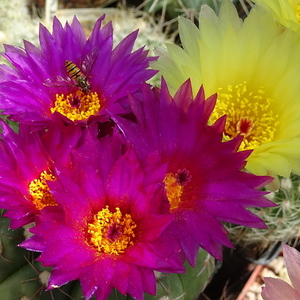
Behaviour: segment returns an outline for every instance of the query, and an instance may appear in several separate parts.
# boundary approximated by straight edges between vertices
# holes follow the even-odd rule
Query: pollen
[[[29,187],[29,192],[31,196],[31,202],[35,205],[36,209],[40,210],[48,206],[57,206],[57,204],[51,193],[46,181],[46,180],[51,181],[52,181],[56,180],[55,176],[49,171],[43,171],[40,175],[40,177],[30,182]]]
[[[186,169],[183,170],[178,170],[178,172],[174,174],[175,173],[167,173],[167,174],[164,179],[165,188],[167,197],[170,204],[170,211],[179,207],[182,200],[182,196],[184,191],[184,187],[191,179],[191,177]]]
[[[75,94],[63,95],[65,94],[56,95],[56,100],[54,106],[51,110],[51,113],[58,112],[65,116],[69,119],[73,121],[78,120],[85,121],[91,116],[96,115],[100,110],[101,106],[100,102],[101,102],[99,98],[98,93],[94,92],[89,93],[85,93],[79,90]]]
[[[279,122],[279,115],[274,110],[274,99],[267,97],[264,87],[261,87],[256,90],[249,90],[246,82],[233,86],[229,85],[227,89],[219,88],[217,104],[211,116],[211,122],[215,122],[217,119],[226,114],[227,116],[225,128],[225,139],[231,139],[241,134],[244,138],[239,150],[254,149],[265,143],[271,142],[274,138]]]
[[[136,223],[132,219],[131,214],[125,214],[124,217],[118,206],[115,210],[115,212],[111,212],[108,206],[106,207],[93,216],[92,222],[88,223],[89,244],[95,248],[98,252],[103,253],[114,255],[118,255],[123,254],[128,247],[134,244],[135,238],[136,237],[135,233]]]

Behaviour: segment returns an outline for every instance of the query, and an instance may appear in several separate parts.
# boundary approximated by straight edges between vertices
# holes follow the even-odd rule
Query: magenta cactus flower
[[[156,290],[156,281],[153,271],[174,272],[183,272],[184,270],[179,244],[165,233],[165,229],[175,217],[170,214],[161,214],[159,208],[160,203],[163,196],[163,189],[161,185],[157,184],[165,174],[165,169],[162,165],[152,172],[145,172],[133,150],[129,148],[123,156],[124,146],[118,139],[116,135],[98,141],[93,134],[87,134],[83,147],[73,153],[74,159],[72,169],[58,167],[57,180],[48,183],[55,199],[62,209],[58,211],[48,206],[40,213],[35,227],[30,230],[35,235],[25,241],[20,245],[30,250],[41,252],[41,256],[37,259],[45,266],[54,267],[48,285],[48,289],[55,288],[76,279],[80,280],[84,296],[89,299],[94,295],[97,300],[105,300],[113,288],[136,299],[143,300],[144,292],[154,295]],[[91,147],[93,143],[97,150]],[[88,155],[92,151],[95,155]]]
[[[40,25],[40,49],[25,40],[23,49],[6,45],[4,57],[12,64],[12,68],[5,65],[0,65],[0,108],[4,114],[9,115],[11,120],[29,124],[33,123],[37,126],[46,126],[55,112],[60,113],[69,122],[73,121],[84,125],[94,119],[104,121],[108,119],[107,111],[120,114],[128,111],[127,94],[137,92],[144,81],[152,77],[157,71],[147,69],[152,58],[147,57],[148,52],[141,48],[132,53],[133,46],[138,32],[134,32],[122,40],[113,50],[113,30],[111,22],[102,28],[103,15],[96,23],[89,38],[86,38],[82,27],[78,20],[74,18],[72,24],[68,24],[63,28],[58,19],[54,19],[52,35],[43,25]]]
[[[11,218],[10,226],[14,229],[35,221],[36,216],[45,206],[57,206],[57,203],[51,194],[47,182],[48,181],[56,180],[53,162],[68,166],[70,152],[76,145],[81,135],[81,131],[79,127],[73,126],[66,126],[61,122],[57,121],[52,123],[47,131],[32,131],[32,127],[27,125],[21,124],[19,128],[19,134],[15,133],[7,124],[2,121],[1,123],[2,131],[0,143],[0,208],[7,210],[3,216]]]
[[[246,226],[260,228],[267,228],[262,220],[245,208],[252,207],[265,207],[275,205],[264,197],[265,192],[258,190],[273,179],[265,176],[256,176],[243,171],[247,158],[252,151],[237,151],[242,140],[239,136],[228,142],[222,142],[225,122],[225,116],[216,121],[213,125],[208,126],[208,120],[214,108],[217,98],[216,94],[206,99],[202,87],[194,99],[190,81],[186,81],[172,98],[166,85],[163,80],[161,90],[144,85],[143,92],[136,96],[131,97],[131,107],[136,117],[137,123],[114,115],[114,120],[124,134],[125,138],[132,144],[142,161],[150,152],[157,151],[161,157],[161,163],[165,163],[169,166],[166,175],[161,184],[165,186],[166,201],[165,206],[175,218],[168,228],[169,235],[177,239],[181,246],[183,252],[191,265],[195,265],[199,246],[218,259],[222,261],[222,246],[233,247],[227,237],[227,232],[221,222],[229,222]]]

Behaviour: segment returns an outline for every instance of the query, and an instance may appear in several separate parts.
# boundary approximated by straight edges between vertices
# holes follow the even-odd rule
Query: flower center
[[[178,208],[181,201],[181,197],[183,193],[184,187],[191,179],[191,177],[186,169],[182,170],[178,170],[177,174],[171,173],[167,173],[167,174],[164,179],[165,187],[166,192],[168,200],[170,204],[170,210],[172,210]]]
[[[52,181],[56,180],[55,176],[49,171],[43,171],[38,179],[35,179],[29,183],[29,192],[31,196],[31,202],[35,205],[36,209],[40,210],[47,206],[57,206],[57,204],[51,193],[46,181],[47,180]]]
[[[224,135],[231,139],[239,134],[245,136],[239,150],[254,149],[261,145],[272,141],[276,132],[277,127],[279,123],[278,116],[272,109],[273,99],[266,97],[264,86],[255,91],[248,91],[246,82],[233,86],[229,85],[226,90],[219,87],[218,100],[211,117],[211,121],[214,122],[223,115],[226,114],[227,118]]]
[[[90,239],[89,243],[94,247],[101,253],[112,254],[118,255],[124,253],[129,246],[134,244],[135,233],[136,223],[132,220],[131,215],[127,214],[123,216],[118,206],[113,214],[109,209],[107,205],[106,207],[93,216],[93,221],[90,223],[88,223],[88,232],[90,235]]]
[[[65,94],[56,95],[56,100],[54,106],[51,110],[52,113],[56,112],[60,113],[68,118],[73,121],[78,120],[87,120],[90,116],[95,115],[98,113],[101,107],[99,98],[98,93],[95,92],[85,93],[79,90],[75,94],[63,95]]]

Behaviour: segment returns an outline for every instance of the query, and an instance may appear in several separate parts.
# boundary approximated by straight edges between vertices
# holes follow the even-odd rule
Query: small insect
[[[88,80],[89,75],[92,68],[99,53],[99,47],[95,47],[87,54],[80,68],[76,64],[71,61],[67,60],[65,62],[65,69],[68,75],[65,77],[61,76],[57,76],[49,78],[44,81],[44,85],[51,87],[74,86],[78,87],[82,92],[86,93],[90,92],[91,86]]]

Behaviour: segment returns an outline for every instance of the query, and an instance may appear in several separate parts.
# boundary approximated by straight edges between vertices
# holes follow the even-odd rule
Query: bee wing
[[[86,56],[83,62],[81,67],[83,72],[84,73],[87,78],[94,64],[96,59],[97,59],[99,52],[99,47],[94,47]]]
[[[67,86],[74,85],[74,84],[71,79],[72,78],[59,76],[55,76],[50,78],[49,78],[44,81],[43,83],[45,86],[52,87]]]

